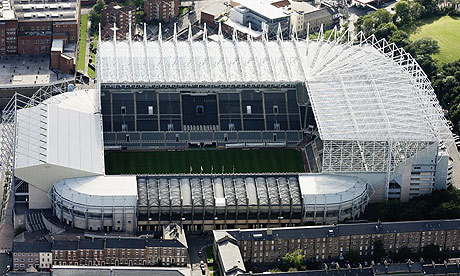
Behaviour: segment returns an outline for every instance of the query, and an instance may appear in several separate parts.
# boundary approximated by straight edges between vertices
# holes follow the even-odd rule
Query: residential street
[[[211,235],[201,236],[192,235],[188,235],[187,238],[188,247],[190,261],[192,269],[192,276],[203,276],[200,266],[200,261],[203,261],[205,263],[206,275],[209,275],[209,272],[207,268],[206,261],[206,256],[205,247],[212,245]],[[199,257],[197,253],[201,251],[202,253],[202,257]]]

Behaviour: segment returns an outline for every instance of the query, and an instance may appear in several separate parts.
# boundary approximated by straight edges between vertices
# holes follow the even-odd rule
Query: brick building
[[[106,32],[110,33],[110,35],[113,35],[113,31],[112,29],[116,24],[117,30],[117,39],[126,39],[129,32],[129,23],[131,19],[132,36],[134,36],[135,25],[136,19],[136,7],[133,5],[121,7],[114,2],[110,2],[106,8],[101,11],[101,24]]]
[[[13,250],[13,270],[25,270],[30,267],[34,267],[36,269],[47,269],[51,267],[52,257],[51,248],[51,244],[46,242],[14,242],[12,252]]]
[[[171,18],[179,16],[179,0],[144,0],[144,9],[146,21],[159,20],[157,21],[169,22]]]
[[[397,253],[401,247],[408,247],[413,252],[421,252],[426,245],[438,245],[441,251],[460,251],[460,220],[397,222],[333,225],[306,227],[279,228],[250,230],[214,230],[214,247],[215,253],[222,265],[229,260],[225,260],[226,252],[239,252],[239,256],[234,257],[235,260],[242,260],[242,262],[261,263],[268,263],[279,262],[285,254],[299,249],[311,260],[337,259],[351,251],[356,251],[362,256],[369,256],[373,254],[373,245],[375,241],[382,240],[386,253]],[[244,264],[231,264],[230,268],[236,265],[240,270],[244,270]]]
[[[0,56],[9,55],[37,55],[50,54],[53,42],[56,38],[62,40],[65,46],[70,45],[74,50],[78,39],[80,4],[80,0],[59,1],[49,0],[40,1],[40,3],[29,0],[8,0],[3,2],[3,6],[0,7]],[[51,69],[60,69],[60,67],[52,68]],[[73,59],[71,64],[74,65]]]
[[[37,268],[48,268],[52,265],[83,266],[187,266],[189,262],[187,242],[182,228],[174,224],[164,226],[161,238],[148,236],[144,238],[112,238],[97,239],[55,240],[51,243],[41,242],[42,243],[19,242],[14,242],[13,253],[14,258],[13,262],[15,270],[23,270],[31,266]]]

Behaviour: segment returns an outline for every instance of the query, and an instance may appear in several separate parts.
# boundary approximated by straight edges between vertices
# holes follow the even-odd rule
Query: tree
[[[347,253],[349,254],[346,254],[345,258],[348,262],[353,263],[355,263],[359,261],[360,257],[359,252],[354,250],[351,250]]]
[[[138,8],[136,9],[143,9],[144,3],[144,1],[142,0],[133,0],[133,4]]]
[[[381,260],[385,255],[385,251],[384,246],[382,240],[375,240],[373,244],[373,258],[377,261]]]
[[[145,12],[143,11],[137,11],[136,14],[136,23],[139,24],[145,22]]]
[[[97,0],[97,1],[93,7],[92,10],[93,10],[98,13],[102,12],[100,11],[106,8],[106,4],[104,0]]]
[[[106,5],[104,0],[97,0],[93,7],[90,11],[89,15],[89,19],[91,22],[91,30],[90,30],[92,34],[96,33],[98,29],[98,27],[101,22],[101,11],[106,8]]]
[[[101,23],[101,14],[94,9],[92,9],[89,14],[89,19],[91,22],[91,33],[93,33],[97,32],[99,24]]]
[[[407,46],[410,42],[409,41],[409,36],[407,33],[407,32],[400,30],[395,30],[397,31],[393,32],[389,40],[390,43],[395,43],[397,46],[402,48]]]
[[[421,18],[425,11],[425,9],[420,3],[410,0],[402,0],[395,5],[395,19],[394,17],[395,23],[396,23],[401,26],[408,24],[412,22]]]
[[[404,0],[397,2],[394,9],[395,11],[395,22],[399,24],[400,25],[404,25],[410,22],[411,19],[410,14],[410,7],[408,1]]]
[[[396,259],[400,261],[404,261],[412,257],[413,255],[413,253],[410,248],[404,246],[402,247],[401,247],[395,255]]]
[[[283,257],[283,261],[287,263],[291,268],[299,269],[301,266],[304,259],[305,259],[305,255],[302,254],[302,250],[298,249],[300,250],[297,250],[292,253],[288,253]]]
[[[362,31],[366,36],[370,36],[372,34],[383,24],[389,23],[392,22],[393,16],[385,9],[380,9],[375,12],[376,13],[369,14],[359,18],[356,24],[356,27],[358,31]]]
[[[420,19],[425,12],[425,8],[419,3],[414,1],[410,1],[410,10],[411,20],[412,22],[417,20]]]
[[[432,245],[428,245],[422,248],[422,255],[424,258],[431,259],[436,259],[440,257],[441,256],[439,248],[439,247],[440,246],[431,244]]]
[[[438,53],[439,53],[439,46],[437,41],[431,38],[425,37],[420,39],[416,40],[406,47],[406,50],[414,56],[414,57],[422,55],[432,55]]]
[[[375,34],[376,38],[380,39],[385,38],[388,42],[389,38],[393,35],[393,33],[397,31],[398,29],[394,23],[390,22],[389,23],[385,23],[380,25],[376,30],[374,34]]]
[[[427,17],[431,16],[435,14],[437,10],[439,2],[438,0],[414,0],[422,6],[424,7],[423,17]]]
[[[437,70],[437,64],[431,56],[434,54],[439,53],[439,46],[437,41],[431,38],[426,37],[417,40],[406,46],[406,51],[408,51],[417,61],[426,74],[430,79],[436,74]]]

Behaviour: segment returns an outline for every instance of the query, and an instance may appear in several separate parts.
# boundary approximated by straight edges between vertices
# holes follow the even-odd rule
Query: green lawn
[[[206,252],[207,264],[213,264],[214,262],[213,250],[212,246],[210,246],[206,248]]]
[[[77,64],[77,70],[85,71],[85,62],[86,48],[87,30],[88,14],[83,14],[85,15],[81,15],[80,24],[80,25],[79,46]]]
[[[411,31],[410,40],[414,40],[426,37],[432,38],[438,41],[440,48],[440,53],[433,56],[434,59],[444,63],[451,62],[460,58],[460,17],[442,16],[444,17],[435,17],[422,20],[417,23],[417,27]]]
[[[222,165],[225,173],[231,173],[234,165],[235,173],[266,172],[304,172],[303,162],[299,151],[291,149],[263,149],[259,150],[197,150],[166,152],[161,151],[147,152],[111,152],[106,154],[105,161],[106,174],[145,174],[168,173],[189,173],[192,166],[192,173],[200,173],[202,165],[203,169],[203,173],[211,173],[211,167],[213,167],[213,173],[222,173]]]
[[[89,77],[94,79],[95,77],[95,71],[89,67],[88,68],[88,75]],[[95,49],[97,49],[98,37],[99,36],[95,36],[93,40],[92,48]],[[94,64],[96,64],[95,59],[96,58],[95,54],[91,51],[90,52],[90,56],[92,57],[93,63]]]

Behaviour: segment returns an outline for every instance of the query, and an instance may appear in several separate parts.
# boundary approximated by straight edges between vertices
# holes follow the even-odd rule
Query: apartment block
[[[179,16],[179,0],[144,0],[144,9],[147,22],[148,21],[156,20],[165,22],[169,22],[171,18]]]
[[[101,11],[101,24],[105,31],[113,35],[113,28],[116,27],[117,29],[117,39],[126,39],[129,32],[129,23],[131,22],[132,37],[134,34],[136,19],[136,8],[134,5],[126,6],[122,7],[114,2],[110,2],[107,7]]]

